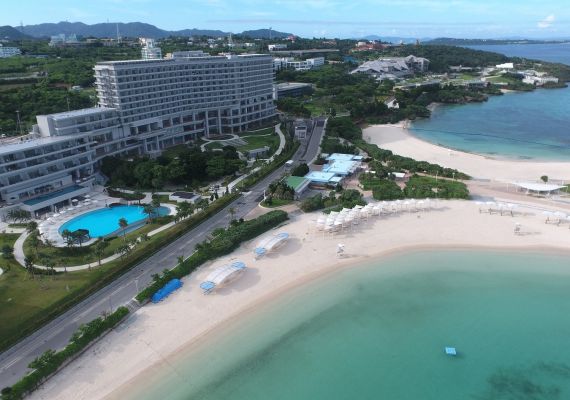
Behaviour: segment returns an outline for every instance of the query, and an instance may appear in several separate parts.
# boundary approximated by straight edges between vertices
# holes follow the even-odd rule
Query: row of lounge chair
[[[332,211],[328,215],[324,214],[317,219],[312,221],[317,231],[325,233],[334,233],[344,229],[348,229],[371,217],[386,214],[391,214],[405,212],[417,212],[430,210],[434,206],[435,202],[429,199],[421,200],[405,200],[387,201],[374,203],[370,203],[364,206],[357,205],[350,209],[345,207],[339,212]]]

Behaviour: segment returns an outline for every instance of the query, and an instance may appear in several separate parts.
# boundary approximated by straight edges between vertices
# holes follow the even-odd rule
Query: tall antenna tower
[[[117,22],[116,25],[116,29],[117,43],[120,43],[121,41],[121,39],[119,31],[119,26]]]
[[[20,32],[24,33],[24,27],[22,19],[20,22]]]
[[[269,39],[272,40],[272,27],[269,27]]]

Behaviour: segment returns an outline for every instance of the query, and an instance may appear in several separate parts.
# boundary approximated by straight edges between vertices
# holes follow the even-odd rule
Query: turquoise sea
[[[264,306],[262,311],[244,316],[229,329],[220,331],[193,353],[181,352],[176,360],[152,372],[151,384],[131,397],[139,399],[265,400],[304,399],[473,400],[561,400],[570,398],[570,266],[568,256],[513,252],[451,250],[447,251],[424,251],[389,257],[366,266],[345,269],[303,286]],[[444,346],[455,346],[459,353],[456,358],[444,355]]]
[[[420,138],[433,143],[459,150],[493,156],[518,159],[561,160],[570,160],[570,87],[561,89],[539,89],[532,92],[507,93],[501,96],[490,96],[488,102],[459,105],[442,105],[437,107],[432,114],[431,118],[418,120],[413,123],[411,132]]]
[[[563,63],[570,65],[570,43],[561,43],[559,44],[516,44],[494,45],[484,45],[464,46],[473,49],[494,52],[504,54],[510,57],[517,57],[540,60],[551,62]]]

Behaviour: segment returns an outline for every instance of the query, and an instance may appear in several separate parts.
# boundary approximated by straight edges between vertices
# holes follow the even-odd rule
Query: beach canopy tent
[[[531,193],[548,194],[555,192],[561,189],[565,188],[565,186],[554,184],[543,183],[529,182],[513,182],[513,184],[522,189],[527,191],[527,193]]]
[[[266,254],[271,251],[276,249],[285,243],[289,238],[289,234],[285,232],[280,233],[267,237],[259,241],[255,249],[254,250],[254,254],[256,258],[258,258]]]
[[[157,303],[161,301],[165,298],[167,297],[173,292],[178,289],[183,285],[181,281],[176,278],[171,280],[160,289],[152,296],[151,300],[153,303]]]
[[[205,294],[212,292],[216,288],[220,287],[233,281],[238,278],[242,275],[246,268],[246,264],[240,261],[236,261],[229,265],[225,265],[218,268],[211,272],[208,276],[205,281],[200,284],[200,288],[202,288]]]

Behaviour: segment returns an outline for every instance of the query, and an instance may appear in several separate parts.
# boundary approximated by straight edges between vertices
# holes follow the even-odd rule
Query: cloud
[[[549,15],[542,20],[537,23],[538,28],[544,29],[547,28],[551,27],[554,21],[555,21],[555,17],[552,13],[551,15]]]

